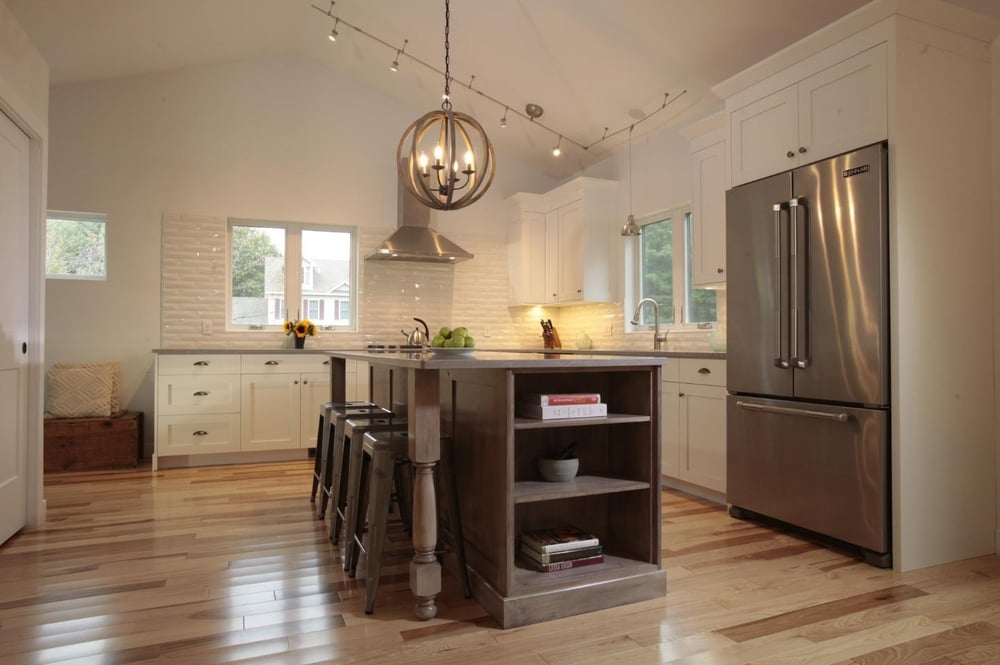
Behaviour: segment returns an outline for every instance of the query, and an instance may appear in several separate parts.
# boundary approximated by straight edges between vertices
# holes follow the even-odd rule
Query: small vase
[[[304,349],[305,337],[294,336],[294,344],[296,349]]]

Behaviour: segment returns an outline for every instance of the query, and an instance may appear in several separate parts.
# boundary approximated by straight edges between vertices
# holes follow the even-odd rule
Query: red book
[[[601,398],[599,393],[558,393],[554,394],[524,393],[521,397],[520,401],[527,404],[532,404],[542,406],[577,405],[600,403]]]
[[[531,568],[540,572],[551,572],[602,563],[604,559],[603,553],[593,556],[573,559],[545,564],[537,562],[529,558],[522,558]]]

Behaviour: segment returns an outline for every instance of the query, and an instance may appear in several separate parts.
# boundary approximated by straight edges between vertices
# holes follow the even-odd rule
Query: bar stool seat
[[[362,554],[365,559],[365,613],[373,613],[388,519],[392,481],[398,470],[408,464],[409,435],[403,431],[366,432],[359,453],[360,463],[352,456],[352,464],[361,467],[348,472],[348,480],[354,491],[348,490],[349,501],[346,523],[350,555],[345,552],[345,563],[350,576],[355,576]],[[467,568],[453,459],[453,442],[449,436],[441,436],[441,459],[436,468],[438,472],[436,484],[440,497],[436,505],[446,513],[439,522],[439,527],[446,523],[447,528],[439,528],[438,543],[449,541],[448,545],[457,558],[458,572],[466,598],[473,596]],[[365,522],[361,517],[363,505],[367,516],[367,538],[365,538]]]
[[[324,519],[330,495],[330,490],[333,479],[334,465],[339,469],[343,463],[340,444],[342,435],[344,422],[350,417],[368,417],[372,418],[391,415],[391,411],[370,402],[348,405],[332,409],[328,415],[324,409],[325,424],[317,451],[317,457],[322,457],[319,485],[320,493],[320,504],[317,510],[317,518]]]
[[[346,518],[349,489],[350,457],[361,444],[363,436],[370,431],[407,431],[407,418],[396,418],[392,412],[384,409],[379,412],[368,412],[357,414],[347,414],[345,418],[337,417],[329,454],[329,463],[332,468],[329,482],[322,488],[325,494],[323,502],[325,506],[328,499],[332,505],[329,519],[330,537],[331,543],[338,544],[342,527]]]

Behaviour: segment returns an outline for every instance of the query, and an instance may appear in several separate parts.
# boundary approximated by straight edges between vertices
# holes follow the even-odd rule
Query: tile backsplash
[[[625,333],[625,312],[621,303],[594,303],[553,308],[508,306],[507,245],[485,236],[449,232],[449,237],[474,254],[476,258],[456,265],[362,260],[359,267],[359,331],[322,331],[306,343],[313,348],[359,348],[370,342],[403,343],[403,331],[414,328],[413,316],[427,321],[432,333],[441,326],[466,325],[481,348],[543,348],[539,319],[551,319],[558,330],[564,348],[578,348],[580,335],[588,335],[595,349],[652,349],[652,333]],[[291,347],[291,340],[278,331],[226,331],[227,218],[185,214],[163,214],[161,232],[161,348],[222,348],[247,349]],[[707,350],[710,330],[674,330],[668,334],[667,350]],[[362,255],[390,234],[393,229],[361,229],[358,240]],[[719,291],[720,320],[725,314],[725,290]]]

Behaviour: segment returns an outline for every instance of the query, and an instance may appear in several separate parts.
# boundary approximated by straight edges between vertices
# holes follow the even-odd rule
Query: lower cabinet
[[[664,369],[661,390],[661,411],[663,415],[663,427],[661,431],[662,472],[665,476],[724,494],[726,490],[726,409],[725,360],[679,358]]]
[[[157,357],[156,402],[157,406],[153,464],[156,468],[159,457],[305,449],[315,447],[319,406],[330,398],[329,358],[324,353],[276,352],[269,354],[171,354]],[[349,361],[347,376],[348,399],[367,399],[369,388],[368,364]]]

